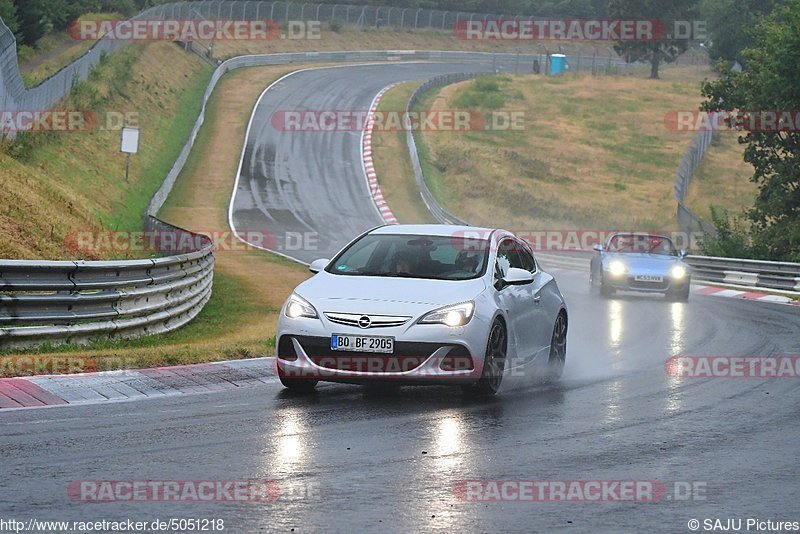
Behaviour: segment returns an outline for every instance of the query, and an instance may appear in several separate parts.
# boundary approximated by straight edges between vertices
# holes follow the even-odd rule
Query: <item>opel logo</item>
[[[371,325],[371,320],[368,316],[364,315],[359,318],[358,322],[358,326],[363,329],[369,328]]]

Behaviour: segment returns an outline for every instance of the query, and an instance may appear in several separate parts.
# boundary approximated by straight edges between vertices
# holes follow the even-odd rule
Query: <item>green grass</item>
[[[665,70],[663,75],[683,78],[680,83],[670,80],[656,81],[630,76],[608,78],[572,74],[558,77],[524,76],[491,76],[441,88],[424,96],[417,108],[485,110],[497,104],[494,94],[504,97],[501,111],[525,111],[523,130],[481,130],[465,132],[423,132],[416,136],[425,177],[437,200],[450,211],[478,224],[525,228],[611,228],[632,227],[669,231],[677,228],[672,187],[676,169],[692,135],[668,129],[663,120],[669,111],[696,108],[701,98],[698,89],[701,72],[675,69]],[[732,179],[725,183],[720,174],[742,167],[741,150],[731,146],[725,166],[703,165],[697,189],[704,192],[696,197],[708,198],[708,185],[719,185],[727,205],[746,205],[753,191],[740,186],[738,195],[730,194]]]
[[[124,202],[117,203],[110,211],[95,210],[94,217],[102,227],[114,230],[140,230],[142,218],[151,197],[160,186],[187,140],[201,107],[203,94],[213,71],[210,66],[204,66],[199,74],[186,81],[185,86],[176,97],[176,112],[175,117],[151,115],[139,117],[148,127],[142,135],[159,135],[149,164],[142,166],[139,155],[131,155],[131,170],[142,173],[137,186],[128,189]],[[102,112],[118,94],[125,95],[133,66],[141,57],[141,49],[135,45],[126,47],[103,60],[86,81],[75,85],[73,92],[73,100],[77,108]],[[50,161],[58,161],[68,140],[56,135],[51,141],[37,148],[31,155],[31,163],[35,165]],[[94,187],[96,182],[92,175],[82,177],[76,185],[79,190]],[[120,156],[119,178],[124,177],[124,159]],[[107,147],[110,154],[118,155],[118,146]]]

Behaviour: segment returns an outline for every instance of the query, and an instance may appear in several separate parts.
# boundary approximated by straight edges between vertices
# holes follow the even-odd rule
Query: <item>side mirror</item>
[[[602,245],[598,243],[595,243],[593,246],[593,250],[600,252],[604,252],[602,251],[604,250]]]
[[[313,273],[317,273],[324,269],[330,261],[330,259],[317,259],[312,262],[309,266],[309,270]]]
[[[517,268],[509,268],[508,272],[502,279],[502,286],[517,285],[524,285],[532,283],[534,280],[534,274],[523,269]]]
[[[679,257],[682,259],[686,257],[687,256],[687,252],[685,249],[681,249],[679,252]]]

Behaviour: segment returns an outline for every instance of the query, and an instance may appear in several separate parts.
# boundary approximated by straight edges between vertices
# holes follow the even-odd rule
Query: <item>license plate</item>
[[[385,353],[389,354],[393,353],[394,341],[394,337],[372,336],[342,335],[335,334],[331,336],[331,350],[362,352]]]
[[[663,282],[663,276],[655,275],[636,275],[635,278],[636,281],[645,282]]]

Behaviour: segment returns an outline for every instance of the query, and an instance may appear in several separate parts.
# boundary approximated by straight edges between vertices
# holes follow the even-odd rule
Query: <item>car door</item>
[[[552,326],[555,320],[549,317],[549,311],[552,307],[552,300],[554,296],[548,288],[548,283],[552,280],[552,276],[539,269],[531,251],[525,243],[519,242],[518,253],[522,264],[522,268],[534,274],[534,282],[529,286],[531,295],[531,309],[527,315],[529,317],[527,325],[530,330],[530,348],[527,352],[533,358],[548,349],[552,334]]]
[[[514,359],[511,363],[510,368],[523,364],[533,358],[535,351],[535,334],[532,327],[536,311],[536,306],[534,302],[534,284],[505,286],[498,291],[498,299],[506,314],[509,325],[509,344],[513,343],[513,347],[509,345],[509,355],[513,355]],[[524,269],[525,265],[520,254],[521,244],[514,238],[505,238],[498,245],[496,268],[496,279],[506,275],[511,267]]]

